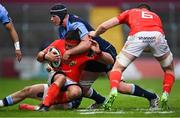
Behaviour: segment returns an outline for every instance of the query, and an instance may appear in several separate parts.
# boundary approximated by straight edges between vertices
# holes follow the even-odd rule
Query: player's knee
[[[127,67],[131,62],[131,61],[126,55],[121,52],[116,58],[116,59],[120,65],[124,66],[122,67]]]
[[[21,92],[26,96],[27,96],[31,95],[33,91],[31,86],[28,86],[24,88]]]
[[[82,93],[82,91],[80,87],[79,86],[75,86],[74,85],[73,90],[70,91],[70,94],[71,98],[77,98],[81,97]]]
[[[160,63],[162,67],[162,68],[172,70],[173,68],[173,57],[172,53],[169,53],[167,57],[160,61]]]
[[[66,78],[65,75],[60,74],[56,74],[54,77],[54,81],[58,86],[62,86],[60,85],[63,84],[66,82]]]

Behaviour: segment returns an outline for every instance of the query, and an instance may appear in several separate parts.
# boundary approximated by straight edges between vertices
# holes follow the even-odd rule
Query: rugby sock
[[[4,106],[8,106],[13,104],[14,103],[13,100],[12,96],[8,96],[2,100]]]
[[[167,73],[165,72],[163,83],[163,92],[167,92],[169,94],[174,83],[175,79],[173,74]]]
[[[134,93],[132,93],[132,95],[137,96],[144,97],[148,99],[148,100],[155,99],[157,97],[156,94],[150,92],[146,90],[145,90],[142,88],[136,85],[134,85]]]
[[[90,98],[96,101],[96,103],[103,103],[105,101],[105,97],[104,97],[99,94],[93,89],[91,87],[92,93],[89,98]]]
[[[55,100],[58,95],[60,91],[59,87],[54,83],[52,84],[51,85],[48,89],[48,91],[47,95],[46,95],[44,100],[43,103],[45,106],[50,107],[50,105],[52,105],[55,101]]]
[[[122,72],[116,71],[111,71],[109,76],[110,82],[110,86],[111,90],[113,88],[118,88],[119,83],[121,79],[122,74],[120,73]]]

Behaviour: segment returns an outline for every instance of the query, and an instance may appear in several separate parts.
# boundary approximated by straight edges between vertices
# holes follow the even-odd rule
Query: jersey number
[[[149,12],[143,11],[142,10],[142,15],[141,13],[142,18],[148,19],[152,19],[153,17]]]

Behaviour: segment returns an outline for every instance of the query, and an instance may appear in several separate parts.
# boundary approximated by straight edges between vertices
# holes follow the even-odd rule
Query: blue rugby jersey
[[[8,11],[4,8],[6,7],[3,7],[0,3],[0,22],[3,22],[1,23],[6,24],[10,22],[10,17],[8,15]]]
[[[81,40],[83,37],[84,36],[89,33],[89,32],[94,30],[88,23],[77,16],[70,14],[69,13],[69,18],[67,23],[66,26],[67,27],[61,26],[59,28],[59,38],[62,39],[64,38],[66,33],[70,30],[78,30],[80,35]],[[111,48],[111,44],[100,37],[93,37],[93,39],[97,41],[99,43],[100,47],[101,50],[106,52],[106,51],[110,46]]]

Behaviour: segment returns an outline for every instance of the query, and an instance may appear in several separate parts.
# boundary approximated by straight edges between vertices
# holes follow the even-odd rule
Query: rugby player
[[[12,20],[9,16],[8,12],[5,7],[0,4],[0,21],[5,27],[9,32],[10,35],[12,40],[14,43],[15,51],[16,59],[20,62],[22,58],[22,55],[20,47],[19,38],[14,26]]]
[[[117,59],[110,74],[110,80],[111,90],[109,95],[109,99],[107,101],[105,105],[105,108],[109,109],[112,105],[117,95],[119,84],[121,80],[122,72],[127,68],[129,64],[135,60],[136,58],[140,56],[143,51],[146,47],[149,47],[154,57],[158,60],[161,65],[162,69],[164,72],[163,88],[163,92],[161,98],[162,107],[166,109],[167,107],[168,96],[169,96],[171,89],[174,83],[175,77],[174,78],[173,57],[172,52],[171,52],[167,43],[163,29],[161,20],[157,14],[151,11],[151,7],[146,4],[141,4],[136,8],[130,9],[123,12],[118,16],[110,19],[100,24],[96,30],[91,32],[90,35],[95,37],[105,32],[109,29],[118,25],[123,24],[127,24],[130,28],[130,32],[126,42],[123,48],[116,58],[118,58]]]

